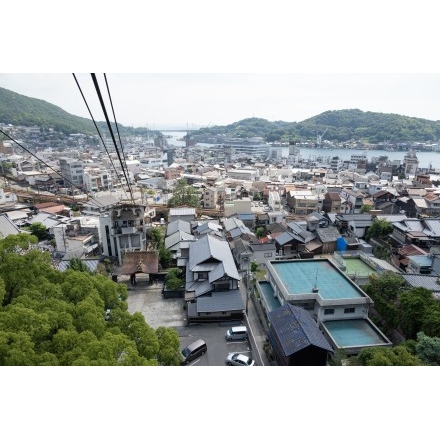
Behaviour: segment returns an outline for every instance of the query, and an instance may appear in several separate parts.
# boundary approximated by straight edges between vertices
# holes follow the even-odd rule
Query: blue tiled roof
[[[277,337],[280,343],[285,356],[289,356],[311,345],[321,348],[330,352],[334,351],[319,329],[309,312],[305,310],[290,304],[287,304],[268,313],[268,317],[273,330]]]

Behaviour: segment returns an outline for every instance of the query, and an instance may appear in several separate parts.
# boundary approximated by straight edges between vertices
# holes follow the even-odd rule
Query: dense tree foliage
[[[386,238],[393,230],[391,223],[385,219],[381,219],[375,218],[372,223],[372,224],[368,229],[365,235],[365,239],[368,241],[371,238]]]
[[[184,206],[196,207],[200,207],[200,197],[197,193],[197,190],[193,186],[188,184],[186,179],[182,178],[177,181],[175,186],[173,190],[173,196],[169,199],[168,204],[169,207]]]
[[[440,366],[440,337],[430,337],[426,335],[422,332],[417,333],[417,341],[415,345],[415,350],[417,354],[424,364],[432,366]]]
[[[165,282],[167,289],[172,290],[176,290],[181,289],[184,285],[184,278],[182,277],[182,273],[180,269],[178,268],[174,268],[170,269],[165,277]]]
[[[84,118],[72,115],[60,108],[43,100],[27,97],[0,87],[0,121],[7,124],[27,126],[40,126],[42,131],[52,128],[57,132],[66,134],[79,133],[90,135],[97,135],[96,129],[91,119]],[[118,129],[121,134],[145,134],[148,130],[144,128],[135,129],[118,124]],[[105,132],[108,125],[104,122],[97,122],[98,127]],[[112,128],[116,131],[116,125]]]
[[[92,273],[88,266],[86,265],[84,261],[79,258],[73,257],[75,258],[70,259],[68,266],[68,268],[74,270],[89,273],[91,274]]]
[[[369,278],[369,283],[362,288],[371,298],[374,302],[374,308],[383,320],[383,323],[387,330],[398,329],[407,339],[415,339],[418,332],[424,332],[427,336],[434,337],[440,337],[440,305],[438,301],[434,299],[430,290],[423,288],[411,288],[407,286],[404,279],[401,275],[390,272],[386,272],[380,275],[372,274]]]
[[[232,137],[248,138],[253,137],[262,137],[266,142],[282,141],[294,143],[307,140],[316,141],[318,134],[325,133],[325,139],[340,142],[352,140],[357,140],[374,143],[388,142],[391,138],[393,142],[424,141],[436,141],[440,136],[440,122],[394,114],[388,114],[373,112],[364,112],[358,109],[348,109],[344,110],[328,111],[301,122],[268,121],[258,118],[249,118],[224,126],[215,126],[205,127],[191,134],[195,137],[199,135],[226,135]]]
[[[400,345],[393,348],[379,347],[371,347],[361,350],[357,356],[350,359],[350,365],[359,366],[420,366],[424,365],[417,355],[413,355],[404,345]]]
[[[51,267],[49,254],[31,248],[37,239],[31,235],[20,234],[0,239],[0,365],[170,365],[179,365],[179,337],[173,329],[160,328],[155,330],[148,325],[141,313],[130,314],[127,309],[127,291],[125,285],[113,282],[107,277],[70,269],[61,272]]]

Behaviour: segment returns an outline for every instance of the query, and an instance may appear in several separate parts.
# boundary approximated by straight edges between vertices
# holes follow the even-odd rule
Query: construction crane
[[[322,139],[328,129],[327,127],[324,132],[320,135],[319,135],[317,131],[317,137],[316,144],[317,148],[321,148],[321,145]]]

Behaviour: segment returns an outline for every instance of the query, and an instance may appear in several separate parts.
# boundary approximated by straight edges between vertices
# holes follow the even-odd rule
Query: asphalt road
[[[181,349],[198,339],[203,339],[207,344],[208,349],[206,354],[191,362],[186,366],[226,366],[225,360],[229,352],[240,352],[252,357],[251,341],[226,341],[225,334],[227,329],[235,325],[246,324],[237,321],[207,324],[194,324],[186,327],[185,311],[183,307],[183,298],[162,298],[162,283],[149,285],[147,279],[137,276],[137,285],[133,287],[129,283],[129,277],[119,277],[118,281],[126,283],[128,290],[128,309],[130,313],[139,312],[143,314],[147,323],[155,329],[161,326],[174,328],[180,336]],[[258,365],[258,357],[254,357]],[[249,332],[249,337],[252,337],[252,332]]]

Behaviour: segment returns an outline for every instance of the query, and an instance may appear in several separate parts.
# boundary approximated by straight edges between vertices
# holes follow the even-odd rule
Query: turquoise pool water
[[[281,305],[278,299],[279,298],[274,297],[274,292],[272,287],[269,282],[259,282],[259,286],[264,297],[264,298],[269,310],[267,311],[272,311],[280,307],[281,307]]]
[[[354,319],[352,320],[344,320],[326,321],[322,323],[337,345],[342,348],[347,347],[371,346],[378,345],[383,345],[389,343],[382,335],[377,332],[375,328],[370,325],[369,321],[361,319]]]
[[[293,261],[289,261],[271,262],[272,266],[290,295],[311,293],[316,284],[319,291],[319,295],[324,299],[336,299],[357,298],[365,296],[361,290],[355,285],[333,265],[327,260],[297,260]]]

